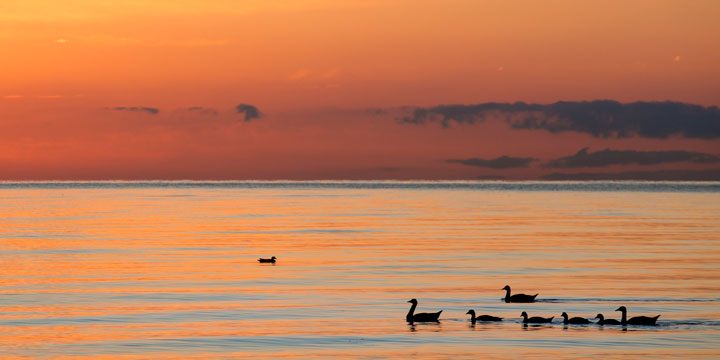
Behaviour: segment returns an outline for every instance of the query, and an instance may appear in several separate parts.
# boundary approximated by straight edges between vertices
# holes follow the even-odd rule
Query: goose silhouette
[[[596,315],[596,319],[599,319],[597,323],[599,325],[621,325],[621,322],[617,320],[613,319],[605,319],[603,314],[600,313]]]
[[[524,311],[520,314],[523,318],[523,322],[524,324],[533,323],[551,323],[554,317],[547,318],[539,317],[532,317],[528,318],[528,314]]]
[[[509,285],[507,285],[501,290],[506,290],[506,295],[504,299],[505,303],[530,303],[535,302],[535,298],[539,295],[538,294],[532,295],[520,294],[516,294],[511,296],[511,289]]]
[[[621,306],[614,311],[621,311],[622,313],[621,321],[621,325],[625,326],[626,325],[656,325],[656,322],[661,315],[658,315],[654,317],[642,316],[633,317],[627,320],[627,310],[625,306]]]
[[[406,316],[406,321],[411,323],[415,322],[439,322],[439,317],[443,310],[435,313],[414,313],[418,303],[416,299],[412,299],[407,302],[412,303],[410,310]]]
[[[590,324],[591,322],[587,319],[579,317],[568,318],[568,314],[564,311],[561,315],[563,318],[563,324]]]
[[[502,321],[503,319],[504,318],[488,315],[484,315],[476,316],[475,310],[471,309],[465,314],[470,314],[471,316],[471,322],[474,323],[477,321],[486,322],[493,322]]]
[[[274,256],[272,256],[272,257],[268,259],[266,258],[260,258],[259,257],[258,262],[263,263],[273,263],[273,265],[276,261],[276,257]]]

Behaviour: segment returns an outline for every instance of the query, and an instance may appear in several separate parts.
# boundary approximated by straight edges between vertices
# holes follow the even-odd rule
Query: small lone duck
[[[539,295],[538,294],[532,295],[521,294],[511,295],[511,289],[509,285],[507,285],[501,290],[506,290],[506,295],[504,299],[505,303],[531,303],[535,302],[535,298]]]
[[[417,322],[439,322],[439,317],[443,310],[435,313],[414,313],[418,303],[417,299],[412,299],[407,302],[412,303],[412,304],[410,309],[406,316],[406,321],[410,323]]]
[[[471,315],[471,319],[470,319],[473,324],[477,321],[484,322],[496,322],[504,320],[502,319],[504,318],[488,315],[484,315],[476,316],[475,310],[471,309],[465,314],[469,314]]]
[[[554,317],[547,318],[539,317],[532,317],[528,318],[528,314],[524,311],[520,314],[523,318],[523,322],[524,324],[533,323],[551,323]]]
[[[595,318],[598,319],[599,319],[597,323],[599,325],[621,325],[621,322],[617,320],[613,319],[605,319],[603,314],[599,313],[600,314],[597,314]]]
[[[621,311],[622,315],[621,320],[621,325],[625,326],[626,325],[656,325],[656,322],[661,315],[658,315],[654,317],[642,316],[633,317],[627,320],[627,310],[625,306],[621,306],[614,311]]]
[[[563,317],[563,324],[567,325],[568,324],[590,324],[591,322],[587,319],[581,317],[577,317],[569,318],[567,313],[563,312],[561,316]]]
[[[273,256],[272,257],[268,259],[266,258],[260,258],[259,257],[258,262],[263,263],[276,263],[276,258],[277,257]]]

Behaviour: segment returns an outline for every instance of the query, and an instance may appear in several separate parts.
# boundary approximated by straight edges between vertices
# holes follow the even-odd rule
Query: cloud
[[[117,111],[121,111],[142,112],[147,112],[153,115],[155,115],[159,113],[159,109],[155,108],[147,107],[131,107],[117,106],[119,107],[109,108],[109,110]]]
[[[603,167],[613,165],[626,165],[630,164],[649,165],[672,162],[714,163],[720,161],[720,157],[711,154],[679,150],[669,151],[647,151],[625,150],[615,150],[607,149],[594,152],[589,152],[587,147],[582,149],[573,155],[552,160],[545,164],[544,167],[553,168]]]
[[[720,109],[716,106],[707,107],[679,102],[645,102],[621,103],[610,100],[597,100],[578,102],[557,102],[552,104],[504,103],[484,103],[472,105],[443,105],[427,108],[415,108],[412,114],[398,119],[401,123],[420,124],[431,122],[439,122],[445,129],[454,122],[458,124],[472,124],[483,121],[490,115],[502,116],[513,129],[541,129],[552,133],[568,131],[587,133],[595,137],[606,138],[624,138],[636,136],[648,138],[666,138],[672,135],[677,135],[692,138],[710,139],[720,137]]]
[[[185,109],[186,111],[204,114],[209,115],[216,116],[218,115],[218,111],[212,108],[209,108],[197,106],[192,106],[194,107],[189,107]]]
[[[257,119],[261,117],[262,116],[258,109],[255,106],[247,104],[240,104],[236,106],[236,110],[237,112],[243,114],[244,112],[244,121],[249,121],[253,119]]]
[[[651,171],[640,171],[609,173],[554,173],[545,175],[540,178],[547,180],[641,180],[660,181],[664,180],[669,181],[720,181],[720,169],[712,169],[710,170],[673,170]]]
[[[497,158],[488,160],[479,158],[461,159],[455,159],[445,160],[449,163],[457,163],[469,166],[481,167],[497,169],[516,168],[524,168],[528,167],[530,163],[536,160],[536,159],[528,157],[528,158],[511,157],[507,156],[502,156]]]
[[[310,73],[309,70],[305,69],[301,69],[291,74],[288,78],[288,80],[295,81],[301,80],[308,77]]]
[[[439,121],[444,128],[450,127],[450,123],[454,121],[459,124],[465,123],[472,124],[479,122],[484,121],[488,112],[500,110],[504,104],[498,103],[487,103],[475,105],[441,105],[429,108],[415,108],[411,116],[406,116],[398,119],[400,122],[414,124],[424,124],[428,122],[432,122]],[[512,111],[509,107],[506,111]]]

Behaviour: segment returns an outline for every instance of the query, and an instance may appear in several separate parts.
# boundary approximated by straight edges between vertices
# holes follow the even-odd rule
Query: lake
[[[339,358],[362,359],[393,358],[453,359],[474,358],[720,358],[720,182],[346,182],[342,181],[274,182],[151,182],[0,182],[0,357],[5,358],[280,358]],[[662,314],[656,326],[562,325],[561,312],[593,319],[597,313],[619,320],[618,306],[627,306],[629,316]],[[443,311],[439,323],[406,323],[411,298],[419,299],[418,312]],[[504,285],[510,285],[514,293],[539,294],[536,304],[502,303]],[[502,323],[469,323],[468,309],[505,318]],[[523,327],[521,311],[534,316],[555,316],[553,324]],[[276,264],[259,264],[256,258],[277,256]]]

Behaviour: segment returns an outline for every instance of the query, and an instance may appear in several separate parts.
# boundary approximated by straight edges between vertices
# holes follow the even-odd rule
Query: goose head
[[[599,319],[604,320],[604,318],[603,314],[597,314],[595,318]]]
[[[568,316],[566,312],[564,312],[560,315],[564,318],[568,318]]]
[[[475,311],[471,309],[472,310],[467,310],[469,311],[465,314],[471,314],[469,315],[475,316]]]
[[[510,291],[510,289],[509,285],[507,285],[503,288],[501,289],[504,290]]]
[[[528,315],[524,310],[521,314],[521,317],[526,318],[528,317]]]
[[[417,305],[415,304],[417,304],[417,300],[416,299],[412,299],[407,302],[410,303]]]
[[[627,311],[625,306],[621,306],[614,311],[617,311],[625,312]]]
[[[271,260],[276,260],[276,258],[277,257],[273,256],[272,255]]]

